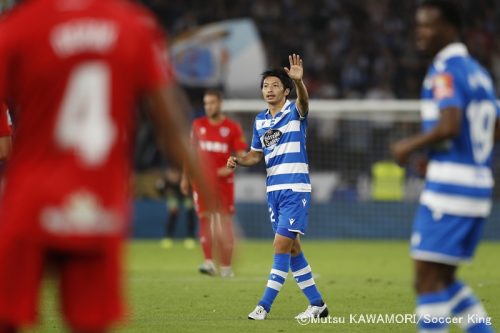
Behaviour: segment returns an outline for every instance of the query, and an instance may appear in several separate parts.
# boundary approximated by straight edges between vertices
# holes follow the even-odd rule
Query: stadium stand
[[[418,99],[420,92],[420,85],[427,66],[416,56],[412,35],[413,17],[416,1],[381,0],[377,1],[349,0],[321,0],[310,2],[295,0],[270,2],[261,0],[248,0],[236,1],[222,0],[206,2],[199,0],[172,1],[142,0],[158,14],[171,37],[204,24],[232,18],[251,17],[256,23],[265,47],[269,66],[284,66],[289,52],[298,52],[305,58],[306,81],[312,100],[323,104],[319,107],[312,106],[308,135],[308,146],[315,199],[312,211],[309,233],[311,237],[346,238],[407,238],[410,232],[413,214],[423,180],[418,175],[421,161],[418,156],[405,171],[401,200],[374,200],[373,190],[375,165],[389,159],[388,143],[420,130],[418,106],[407,101]],[[500,82],[500,6],[493,0],[463,0],[467,14],[463,36],[473,55],[492,72],[496,82]],[[237,214],[245,235],[251,237],[270,237],[264,200],[264,166],[239,171],[237,178]],[[225,101],[229,114],[241,121],[246,137],[250,141],[252,124],[255,114],[265,105],[259,101]],[[159,167],[164,163],[152,147],[148,129],[140,127],[136,168],[142,172]],[[146,191],[136,193],[147,201],[138,201],[138,210],[159,214]],[[486,239],[500,239],[500,227],[494,223],[488,223],[485,233]],[[136,236],[155,237],[154,228],[136,230]],[[191,90],[193,104],[199,108],[200,91]],[[495,204],[490,221],[500,218],[500,206]],[[500,179],[500,164],[494,166],[495,180]],[[494,196],[496,203],[500,197],[500,191],[497,185]],[[154,221],[164,217],[151,217],[148,221]],[[389,164],[382,164],[389,168],[394,167]],[[348,105],[344,112],[338,111]],[[332,228],[323,228],[328,223]]]

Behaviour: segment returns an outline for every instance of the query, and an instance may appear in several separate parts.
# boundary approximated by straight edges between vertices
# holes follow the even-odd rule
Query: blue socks
[[[465,332],[472,333],[495,333],[491,324],[491,318],[488,317],[482,305],[469,287],[460,282],[454,282],[445,289],[438,292],[424,294],[417,297],[417,316],[422,318],[419,323],[419,328],[420,332],[447,332],[449,322],[452,317],[456,317],[455,320]],[[439,320],[439,318],[444,319],[448,320]]]
[[[311,268],[308,263],[302,251],[300,254],[294,257],[291,257],[290,263],[292,272],[295,280],[300,288],[308,299],[311,305],[316,306],[323,306],[323,302],[321,294],[317,290],[312,274]]]
[[[290,254],[274,254],[274,263],[268,279],[267,285],[261,300],[260,299],[259,305],[263,306],[265,310],[269,313],[272,305],[274,301],[285,281],[290,267]]]

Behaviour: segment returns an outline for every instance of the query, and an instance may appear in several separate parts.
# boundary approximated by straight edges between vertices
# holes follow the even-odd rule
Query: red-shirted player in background
[[[174,161],[185,165],[196,179],[200,180],[190,147],[187,126],[181,122],[189,108],[185,97],[175,84],[167,57],[165,39],[155,20],[146,10],[130,1],[116,0],[31,0],[23,2],[2,17],[0,24],[0,100],[8,100],[15,108],[16,131],[5,175],[4,191],[0,201],[0,332],[14,332],[36,320],[39,287],[44,269],[50,263],[59,278],[61,310],[72,332],[103,332],[122,315],[122,243],[127,233],[130,204],[128,186],[130,179],[135,104],[142,98],[149,100],[151,117],[160,137],[160,143]]]
[[[2,103],[0,103],[0,178],[2,174],[2,161],[6,160],[9,155],[11,147],[11,130],[10,125],[8,119],[8,111],[6,106]]]
[[[233,170],[226,168],[226,161],[233,152],[238,156],[245,154],[247,146],[241,127],[238,123],[226,117],[221,111],[222,103],[222,93],[217,90],[209,90],[204,93],[203,101],[206,116],[197,119],[193,122],[192,131],[192,139],[198,150],[199,159],[203,165],[203,171],[211,186],[213,196],[216,201],[216,211],[209,210],[205,202],[200,198],[196,183],[193,183],[193,196],[200,223],[199,234],[205,260],[199,269],[202,274],[215,275],[217,271],[213,261],[212,244],[214,240],[220,262],[220,273],[222,277],[230,277],[234,276],[231,266],[234,246],[234,233],[232,220],[234,213],[234,177]],[[188,193],[188,178],[182,177],[181,186],[183,193]]]

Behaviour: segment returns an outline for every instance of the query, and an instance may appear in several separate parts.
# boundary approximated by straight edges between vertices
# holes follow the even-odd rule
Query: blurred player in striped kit
[[[275,233],[274,244],[274,262],[264,294],[255,309],[248,315],[248,319],[257,320],[265,320],[275,299],[284,283],[290,269],[298,285],[311,303],[305,311],[296,316],[296,319],[328,316],[328,309],[316,287],[310,267],[301,249],[300,236],[306,233],[308,213],[311,199],[311,189],[306,143],[307,118],[309,106],[308,92],[303,82],[303,64],[299,55],[294,54],[289,56],[290,68],[276,69],[264,72],[261,83],[262,95],[268,106],[266,110],[258,114],[255,119],[251,149],[245,156],[239,158],[231,157],[227,162],[228,168],[234,168],[238,165],[251,166],[260,162],[264,156],[267,169],[267,199],[272,227]],[[288,97],[295,85],[297,92],[297,101],[289,101]]]
[[[398,142],[391,147],[395,157],[400,163],[406,163],[410,154],[421,148],[427,148],[429,152],[425,187],[420,198],[420,203],[414,223],[411,241],[411,255],[414,260],[417,298],[417,314],[427,316],[419,324],[419,332],[449,332],[446,318],[457,317],[463,331],[474,333],[486,333],[493,332],[491,321],[481,303],[468,286],[456,279],[457,266],[463,261],[471,260],[481,237],[485,221],[490,212],[493,181],[491,169],[492,151],[499,114],[491,76],[469,55],[466,46],[460,42],[461,14],[457,4],[444,0],[425,0],[420,3],[416,15],[416,34],[417,48],[434,58],[423,83],[421,112],[423,120],[423,133]]]

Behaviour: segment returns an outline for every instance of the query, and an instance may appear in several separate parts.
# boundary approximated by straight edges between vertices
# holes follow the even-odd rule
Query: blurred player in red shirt
[[[234,211],[234,175],[233,170],[226,167],[227,160],[233,152],[239,157],[246,152],[247,146],[241,127],[238,123],[226,117],[221,111],[222,103],[222,93],[217,90],[207,90],[204,95],[203,100],[206,116],[197,119],[193,122],[192,131],[192,140],[196,146],[205,176],[209,181],[212,195],[216,201],[216,211],[209,210],[206,203],[200,197],[196,183],[193,184],[193,196],[200,223],[200,241],[203,250],[205,261],[199,268],[200,272],[210,275],[215,275],[217,271],[213,261],[212,244],[214,239],[220,262],[220,273],[222,277],[230,277],[234,276],[231,266],[234,246],[234,232],[232,222]],[[184,176],[181,186],[183,193],[188,193],[188,181]]]
[[[184,164],[191,174],[200,181],[190,148],[187,127],[182,121],[189,108],[186,99],[173,80],[164,35],[151,14],[134,2],[119,0],[25,0],[1,18],[0,26],[0,100],[9,100],[15,110],[16,125],[12,151],[6,171],[4,192],[0,199],[0,332],[14,332],[36,320],[39,287],[44,269],[50,263],[59,278],[61,310],[73,332],[103,332],[122,315],[122,246],[128,227],[130,204],[128,185],[130,178],[135,105],[142,97],[149,102],[151,118],[160,136],[160,143],[174,161]]]
[[[1,164],[3,160],[6,160],[9,155],[11,147],[11,130],[10,125],[8,119],[8,111],[6,105],[0,102],[0,177],[2,174],[1,170],[2,166]]]

